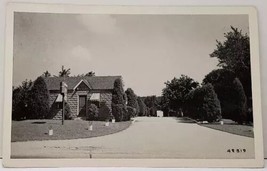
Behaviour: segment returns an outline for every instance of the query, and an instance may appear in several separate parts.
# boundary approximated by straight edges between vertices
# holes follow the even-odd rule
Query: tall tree
[[[128,88],[125,92],[127,96],[127,106],[133,107],[135,110],[135,114],[136,116],[139,112],[139,107],[136,94],[134,92],[131,88]]]
[[[233,71],[226,69],[216,69],[218,70],[214,70],[205,76],[205,77],[202,84],[204,85],[209,83],[213,85],[215,91],[218,96],[219,101],[220,100],[222,115],[223,118],[227,119],[231,119],[236,118],[236,115],[238,115],[235,110],[235,106],[233,104],[233,99],[237,98],[236,97],[234,94],[235,91],[234,88],[233,82],[236,77],[236,75]]]
[[[70,68],[66,69],[65,70],[64,66],[62,66],[61,71],[59,73],[59,77],[69,77],[69,76],[71,72],[70,71],[71,69]]]
[[[139,114],[137,115],[142,116],[146,116],[147,107],[146,106],[142,98],[140,97],[138,97],[137,100],[139,108]]]
[[[121,79],[116,79],[114,83],[114,87],[112,95],[112,113],[115,118],[116,121],[123,121],[124,119],[124,115],[125,115],[127,111],[126,110],[126,96],[123,89],[123,85]]]
[[[244,88],[244,90],[248,99],[251,99],[252,93],[251,86],[251,76],[250,55],[250,39],[248,35],[249,34],[243,34],[242,31],[237,28],[235,28],[231,26],[231,31],[228,32],[224,34],[225,39],[226,40],[222,42],[217,40],[216,43],[217,41],[216,49],[209,55],[212,57],[216,57],[219,61],[219,62],[218,66],[222,67],[222,68],[230,70],[234,72],[240,80]],[[248,104],[250,106],[252,106],[252,100],[250,100]]]
[[[158,107],[157,101],[157,97],[154,95],[152,96],[148,96],[144,98],[144,102],[147,107],[147,115],[150,116],[156,116],[156,112]]]
[[[247,106],[247,101],[246,97],[242,84],[238,78],[234,78],[236,79],[233,82],[233,87],[235,91],[233,92],[233,96],[236,98],[232,99],[233,106],[234,104],[235,106],[234,110],[235,108],[236,117],[234,118],[233,119],[239,123],[240,124],[241,124],[247,120],[247,112],[246,110]]]
[[[51,76],[52,75],[48,72],[50,71],[46,71],[41,75],[44,76],[46,78]]]
[[[199,83],[195,81],[191,78],[185,75],[181,75],[181,76],[179,79],[175,78],[170,81],[168,81],[164,84],[167,86],[163,89],[162,94],[162,100],[163,106],[165,109],[168,108],[177,112],[182,108],[184,107],[185,97],[190,91],[198,87],[199,85]]]
[[[23,84],[18,87],[13,89],[12,102],[12,119],[15,120],[19,120],[26,119],[28,113],[28,98],[29,92],[32,86],[32,81],[30,80],[26,80],[21,83]]]
[[[29,93],[29,100],[28,102],[29,114],[28,118],[33,119],[44,119],[48,117],[49,115],[49,94],[46,83],[45,82],[43,77],[38,77],[34,82],[32,87]]]

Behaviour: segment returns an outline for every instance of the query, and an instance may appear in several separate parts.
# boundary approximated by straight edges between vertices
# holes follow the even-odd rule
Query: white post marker
[[[49,134],[48,132],[49,136],[51,136],[53,135],[53,129],[49,129]]]
[[[62,81],[61,83],[60,81],[60,93],[61,93],[63,97],[62,98],[62,125],[64,125],[65,116],[64,112],[65,108],[65,100],[67,100],[67,87],[68,87],[66,83]]]
[[[90,125],[89,128],[90,131],[94,130],[93,129],[93,125]]]

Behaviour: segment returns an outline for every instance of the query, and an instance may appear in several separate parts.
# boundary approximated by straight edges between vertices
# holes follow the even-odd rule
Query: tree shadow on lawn
[[[30,123],[33,124],[44,124],[48,122],[41,121],[37,121],[35,122]]]
[[[174,118],[176,119],[178,123],[185,123],[190,124],[194,124],[197,123],[193,120],[189,118],[185,117],[176,117],[178,118]]]

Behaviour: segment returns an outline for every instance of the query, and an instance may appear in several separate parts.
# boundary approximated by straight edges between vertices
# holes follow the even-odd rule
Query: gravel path
[[[115,134],[94,138],[67,140],[31,141],[27,142],[16,142],[12,143],[11,152],[13,158],[98,158],[183,158],[198,159],[207,158],[211,159],[226,158],[254,158],[254,139],[252,138],[231,134],[200,126],[194,123],[186,123],[181,119],[171,118],[140,117],[127,129]],[[246,149],[246,152],[241,152],[237,153],[237,149]],[[232,153],[227,152],[228,149],[235,149],[235,153],[231,152]]]

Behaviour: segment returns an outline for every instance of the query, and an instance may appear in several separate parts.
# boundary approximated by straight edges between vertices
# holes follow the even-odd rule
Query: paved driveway
[[[129,128],[118,133],[101,137],[91,138],[85,139],[65,140],[37,141],[25,142],[14,142],[11,149],[12,157],[17,158],[32,158],[30,157],[39,158],[101,158],[193,158],[195,159],[208,158],[212,159],[217,158],[254,158],[254,139],[246,137],[231,134],[223,132],[200,126],[194,123],[186,123],[181,120],[182,119],[172,118],[139,117]],[[227,149],[246,149],[246,153],[228,153]]]

